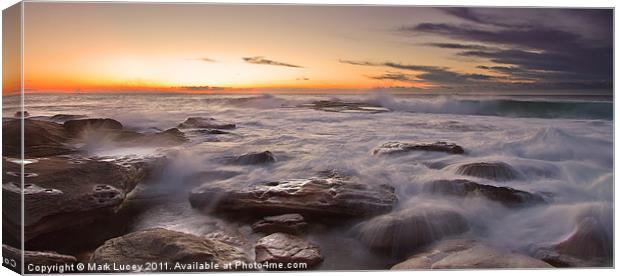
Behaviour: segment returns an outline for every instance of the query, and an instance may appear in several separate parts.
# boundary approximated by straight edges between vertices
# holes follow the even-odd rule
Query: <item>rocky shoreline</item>
[[[108,118],[88,118],[84,115],[62,114],[33,117],[26,113],[3,119],[3,200],[9,209],[17,210],[20,204],[22,188],[24,195],[26,263],[40,264],[77,262],[131,264],[138,262],[188,263],[203,262],[218,264],[217,270],[232,262],[285,264],[283,270],[302,269],[317,269],[326,258],[313,233],[317,228],[345,228],[350,236],[368,251],[386,256],[391,260],[383,269],[531,268],[608,266],[613,255],[610,233],[605,232],[596,218],[586,217],[576,223],[571,234],[555,244],[527,252],[511,252],[471,238],[472,219],[455,208],[418,205],[402,206],[395,188],[387,183],[378,183],[336,170],[314,172],[312,177],[291,176],[287,179],[257,183],[233,183],[217,181],[237,175],[234,171],[210,172],[175,181],[192,187],[185,202],[199,212],[221,216],[250,228],[257,239],[251,244],[237,233],[222,231],[200,236],[161,228],[152,228],[132,232],[123,227],[133,219],[127,206],[138,186],[157,176],[168,163],[168,153],[189,142],[185,132],[199,132],[205,135],[227,135],[236,131],[238,124],[205,117],[191,117],[172,128],[152,133],[144,133],[124,127],[122,123]],[[416,194],[487,200],[513,210],[548,204],[553,199],[547,195],[501,186],[500,183],[523,177],[519,171],[507,163],[490,161],[460,164],[445,167],[468,179],[441,179],[428,182]],[[416,152],[450,155],[467,155],[467,148],[446,141],[410,142],[381,143],[369,153],[374,159],[394,158]],[[103,139],[118,147],[149,146],[162,149],[158,155],[132,158],[102,158],[89,155],[89,145]],[[287,160],[268,150],[223,158],[220,163],[238,166],[266,166]],[[4,234],[8,242],[3,245],[3,255],[17,254],[21,218],[10,211],[3,213]],[[24,160],[20,160],[21,146],[18,142],[21,134],[20,118],[24,115]],[[319,103],[311,108],[334,110],[342,109],[343,105]],[[205,269],[188,266],[174,271],[201,271]],[[303,268],[285,268],[287,264],[304,263]],[[492,181],[495,185],[477,183],[471,178]],[[20,187],[20,172],[24,168],[24,186]],[[587,254],[580,249],[588,243]],[[350,104],[346,108],[364,109]],[[140,271],[132,268],[118,272]]]

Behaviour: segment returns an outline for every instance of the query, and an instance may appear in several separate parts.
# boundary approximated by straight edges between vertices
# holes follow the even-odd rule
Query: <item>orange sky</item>
[[[399,87],[422,88],[434,87],[438,84],[415,78],[419,72],[386,66],[359,66],[341,61],[391,62],[441,67],[460,74],[488,74],[492,76],[502,76],[479,68],[480,62],[454,55],[455,49],[428,47],[428,43],[448,43],[450,39],[425,35],[404,35],[399,28],[424,22],[447,23],[462,23],[461,19],[449,16],[437,9],[416,7],[286,6],[269,5],[265,6],[230,5],[94,3],[34,3],[24,4],[24,90],[37,92],[176,91],[190,92],[280,90],[368,89],[378,87]],[[5,74],[4,92],[15,90],[18,83]],[[379,77],[398,74],[406,77]]]

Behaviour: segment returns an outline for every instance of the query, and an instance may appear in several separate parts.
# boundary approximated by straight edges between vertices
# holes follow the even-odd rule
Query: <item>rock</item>
[[[200,237],[190,234],[158,228],[154,228],[132,233],[106,241],[103,245],[96,249],[91,258],[90,262],[98,264],[134,265],[155,262],[168,263],[168,270],[160,269],[156,271],[177,271],[196,272],[224,270],[224,266],[232,265],[232,269],[226,270],[234,270],[234,264],[238,262],[249,263],[247,256],[238,249],[225,243]],[[140,269],[127,269],[123,272],[140,272]],[[205,263],[213,265],[210,267],[199,267]],[[185,267],[175,267],[177,262]]]
[[[355,237],[366,246],[372,250],[397,256],[404,256],[424,246],[448,236],[463,233],[469,231],[469,225],[466,219],[460,214],[455,211],[448,209],[430,206],[419,206],[379,216],[355,226],[352,230]]]
[[[218,121],[213,118],[191,117],[188,117],[184,122],[180,123],[177,127],[182,129],[185,128],[194,128],[215,129],[235,129],[237,125],[230,123],[222,123],[216,122]]]
[[[26,118],[30,116],[29,112],[27,111],[17,111],[14,115],[15,118]]]
[[[255,165],[260,164],[271,163],[276,162],[276,159],[274,155],[269,151],[262,151],[264,152],[250,153],[244,154],[235,158],[230,162],[232,163],[242,165]]]
[[[296,235],[303,233],[306,229],[308,225],[305,221],[303,216],[299,214],[283,214],[285,215],[263,217],[263,219],[257,222],[252,225],[252,230],[255,232],[260,232],[270,234],[278,232],[291,234]]]
[[[67,154],[76,151],[70,146],[66,144],[69,142],[69,136],[62,125],[56,123],[27,119],[23,119],[24,134],[24,155],[27,157],[41,157],[62,154]],[[3,123],[3,156],[21,157],[21,120],[10,120]]]
[[[422,252],[414,255],[407,260],[396,265],[391,268],[393,270],[448,269],[511,268],[552,268],[549,264],[525,255],[513,252],[509,252],[490,247],[474,240],[458,239],[453,240],[444,240]]]
[[[49,118],[52,120],[56,122],[63,122],[63,123],[70,120],[74,120],[83,119],[87,117],[86,115],[65,114],[64,114],[56,114]]]
[[[220,135],[227,134],[231,134],[230,132],[224,131],[217,129],[198,129],[193,131],[200,134],[215,135]]]
[[[478,162],[476,163],[470,163],[461,165],[457,168],[456,173],[463,175],[470,176],[498,181],[508,181],[518,179],[520,176],[519,172],[518,172],[509,165],[503,162]]]
[[[305,268],[310,268],[322,262],[323,258],[321,254],[320,249],[317,245],[298,237],[284,233],[274,233],[259,240],[255,246],[256,262],[261,263],[267,262],[271,263],[294,264],[304,263],[308,266]]]
[[[155,133],[150,133],[146,134],[127,130],[120,131],[113,133],[108,133],[108,138],[121,146],[142,146],[146,145],[151,146],[172,146],[184,143],[188,141],[183,132],[176,128],[172,128],[167,130]]]
[[[428,193],[463,197],[472,196],[481,196],[491,200],[496,201],[508,207],[522,207],[545,203],[545,201],[542,196],[519,190],[507,187],[498,187],[490,185],[485,185],[462,179],[455,180],[439,180],[428,183],[424,186],[423,190]]]
[[[24,203],[24,238],[26,242],[31,239],[43,234],[83,225],[91,223],[98,218],[112,216],[114,212],[123,202],[127,193],[131,191],[147,174],[146,169],[138,165],[120,165],[114,163],[85,158],[65,156],[57,156],[40,159],[35,162],[25,166]],[[19,206],[20,199],[20,165],[4,159],[3,164],[3,198],[8,206]],[[19,225],[21,218],[18,216],[4,215],[5,229],[11,229],[10,233],[19,237],[19,228],[10,227]],[[61,242],[59,239],[51,242]]]
[[[390,110],[381,106],[366,103],[348,102],[341,101],[335,100],[322,100],[320,101],[316,101],[310,104],[301,105],[301,107],[308,107],[317,110],[329,112],[354,113],[376,113],[389,112]]]
[[[87,119],[69,120],[64,123],[64,127],[70,135],[77,136],[85,132],[92,131],[119,130],[123,130],[123,125],[119,122],[115,120],[107,118],[104,119],[100,118],[94,119]]]
[[[16,260],[16,267],[20,267],[19,264],[21,261],[22,252],[23,253],[24,260],[26,268],[30,264],[41,266],[52,266],[56,265],[61,266],[64,264],[73,264],[77,262],[77,259],[73,256],[60,254],[55,252],[47,251],[49,252],[35,251],[23,251],[19,249],[3,244],[2,247],[2,255],[5,260],[7,259]],[[26,271],[30,273],[35,273],[35,271]]]
[[[426,143],[412,143],[392,142],[388,142],[383,144],[377,148],[373,150],[373,155],[391,154],[404,153],[412,151],[424,151],[443,152],[451,154],[464,154],[463,148],[453,143],[442,142]]]
[[[536,256],[549,263],[557,267],[607,267],[613,265],[613,233],[604,230],[611,227],[603,225],[597,218],[588,216],[581,219],[570,234],[563,240],[548,248],[544,248],[540,249],[536,252]]]
[[[207,183],[219,180],[223,180],[231,178],[243,173],[239,171],[219,170],[215,170],[213,171],[208,171],[196,173],[188,176],[183,179],[183,183],[188,186],[196,186]]]
[[[306,179],[299,179],[261,183],[243,187],[232,185],[227,186],[210,183],[195,189],[190,193],[190,202],[194,208],[215,209],[250,212],[255,215],[264,214],[277,214],[298,213],[311,216],[344,217],[360,217],[380,214],[390,211],[397,200],[392,186],[373,184],[362,184],[350,178],[336,174],[332,174]]]

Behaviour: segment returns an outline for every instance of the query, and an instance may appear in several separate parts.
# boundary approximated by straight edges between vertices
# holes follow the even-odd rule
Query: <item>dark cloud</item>
[[[382,80],[390,80],[410,82],[415,81],[429,82],[438,85],[449,85],[460,84],[477,83],[483,81],[487,81],[496,79],[496,77],[490,75],[480,74],[461,73],[453,71],[446,67],[415,65],[406,64],[391,62],[384,62],[378,63],[363,61],[340,60],[341,63],[363,66],[387,67],[395,69],[415,71],[420,73],[414,75],[401,73],[389,73],[379,76],[371,76],[370,78]]]
[[[492,50],[497,48],[495,48],[489,47],[481,45],[473,44],[468,44],[448,43],[429,43],[424,45],[440,48],[450,49],[465,50]]]
[[[248,63],[255,64],[270,65],[281,66],[297,68],[304,68],[301,66],[295,65],[293,64],[276,61],[264,58],[265,57],[260,56],[256,56],[254,57],[243,57],[243,60],[247,62]]]
[[[217,62],[216,60],[209,58],[198,58],[198,60],[206,62]]]
[[[311,80],[309,78],[305,77],[299,77],[301,78],[296,78],[297,81],[306,81]]]
[[[461,50],[457,55],[489,61],[496,64],[479,68],[506,75],[507,79],[527,80],[535,86],[544,87],[578,87],[580,83],[584,87],[602,87],[611,90],[613,77],[613,34],[612,30],[613,10],[541,9],[483,9],[452,8],[443,10],[448,14],[473,24],[422,23],[417,25],[400,28],[405,32],[419,34],[427,34],[464,42],[465,43],[434,43],[429,46]],[[584,22],[577,26],[570,20]]]

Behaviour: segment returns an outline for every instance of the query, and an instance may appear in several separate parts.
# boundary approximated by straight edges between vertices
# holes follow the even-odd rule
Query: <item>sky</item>
[[[480,92],[513,93],[517,91],[536,93],[551,91],[576,91],[580,93],[612,93],[613,69],[613,11],[608,9],[541,9],[417,7],[389,6],[319,6],[108,3],[34,3],[24,4],[24,89],[28,92],[67,92],[170,91],[203,93],[245,91],[315,92],[381,90],[408,93],[444,92],[453,93]],[[4,76],[3,92],[16,90],[8,76]]]

